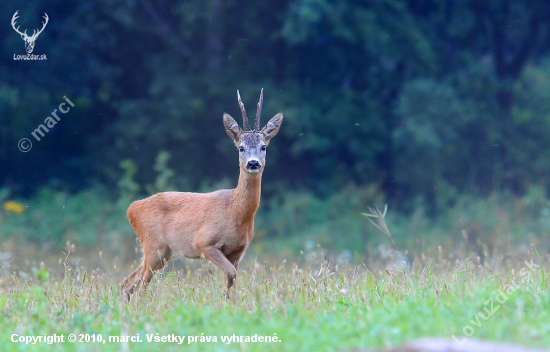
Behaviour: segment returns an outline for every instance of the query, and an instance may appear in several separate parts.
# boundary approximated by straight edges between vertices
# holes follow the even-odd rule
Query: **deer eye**
[[[266,151],[266,145],[262,145],[261,148],[262,151]]]
[[[239,149],[240,152],[243,153],[244,153],[245,150],[244,147],[240,146]]]

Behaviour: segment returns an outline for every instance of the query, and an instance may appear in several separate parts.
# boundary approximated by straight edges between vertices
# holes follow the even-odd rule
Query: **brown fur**
[[[245,146],[246,152],[240,152],[240,174],[237,188],[230,190],[220,190],[205,194],[185,192],[161,192],[144,199],[133,202],[128,209],[127,216],[143,248],[144,253],[142,264],[120,283],[123,293],[128,300],[135,288],[143,284],[144,288],[150,281],[154,271],[161,269],[172,256],[183,256],[191,258],[203,257],[211,261],[226,273],[227,289],[231,288],[235,279],[239,262],[254,235],[254,217],[260,203],[261,179],[265,163],[265,149],[261,150],[262,145],[267,145],[270,139],[277,134],[282,122],[282,113],[271,119],[262,131],[243,131],[229,115],[224,114],[224,123],[227,134],[234,140],[236,147]],[[247,169],[247,162],[252,159],[258,160],[262,168],[254,174]]]

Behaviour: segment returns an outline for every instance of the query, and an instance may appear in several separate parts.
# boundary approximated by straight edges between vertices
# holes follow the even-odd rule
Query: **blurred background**
[[[497,254],[499,248],[545,247],[550,229],[550,205],[548,201],[550,155],[550,6],[546,0],[479,0],[415,0],[335,1],[323,0],[239,1],[231,0],[171,1],[165,0],[73,2],[52,0],[48,1],[6,1],[0,9],[0,267],[14,258],[38,258],[63,249],[68,241],[89,252],[114,253],[121,261],[137,259],[135,236],[124,215],[130,202],[160,191],[209,191],[237,186],[239,154],[223,130],[222,115],[225,111],[241,122],[236,92],[238,88],[251,117],[262,86],[265,92],[262,125],[280,110],[286,116],[281,131],[269,146],[261,199],[251,256],[267,253],[303,254],[315,250],[343,259],[385,258],[392,243],[361,215],[369,206],[388,207],[387,222],[400,250],[419,254],[443,247],[476,254],[482,261]],[[33,54],[48,56],[46,61],[14,60],[14,55],[25,55],[25,44],[9,23],[17,10],[19,30],[41,29],[44,12],[50,20],[36,41]],[[75,104],[38,142],[31,134],[66,98]],[[17,149],[21,138],[29,138],[34,145],[27,153]]]

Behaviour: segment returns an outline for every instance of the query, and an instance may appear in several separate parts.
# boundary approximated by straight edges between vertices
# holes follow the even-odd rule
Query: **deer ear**
[[[268,143],[270,139],[277,135],[282,124],[283,118],[283,114],[284,113],[280,112],[273,117],[272,117],[261,131],[264,136],[266,144]]]
[[[225,129],[227,135],[236,142],[238,142],[241,134],[243,132],[236,121],[228,114],[224,112],[223,117],[223,121]]]

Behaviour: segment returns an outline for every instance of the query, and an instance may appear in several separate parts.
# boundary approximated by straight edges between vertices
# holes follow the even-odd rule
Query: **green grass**
[[[411,270],[386,269],[368,264],[335,266],[325,262],[304,262],[294,265],[272,265],[246,260],[239,270],[237,288],[232,299],[228,301],[223,298],[223,278],[219,270],[207,262],[199,263],[195,269],[176,269],[158,273],[146,293],[134,296],[129,304],[119,302],[117,285],[120,278],[130,272],[130,267],[108,273],[98,269],[86,272],[85,268],[73,269],[66,262],[64,275],[46,275],[47,268],[35,269],[33,276],[26,279],[4,276],[0,284],[0,340],[5,351],[40,350],[94,351],[113,350],[142,351],[146,350],[239,351],[331,351],[362,347],[389,347],[418,337],[432,336],[465,338],[463,331],[466,326],[472,327],[472,338],[511,342],[533,347],[550,346],[550,293],[546,285],[546,272],[541,269],[522,271],[527,266],[520,260],[501,260],[489,269],[466,261],[456,264],[454,260],[446,259],[421,263],[419,258]],[[140,336],[142,343],[67,343],[67,335],[72,334],[101,335],[104,341],[111,336]],[[25,335],[64,334],[66,342],[50,345],[43,343],[33,346],[10,342],[11,334]],[[280,342],[262,343],[222,343],[221,336],[277,336]],[[187,337],[182,346],[168,342],[147,342],[147,334],[162,336],[169,335],[197,336],[198,342],[189,343]],[[500,289],[506,292],[507,286],[514,279],[519,288],[505,297],[497,295]],[[217,337],[218,342],[200,342],[200,336]],[[489,317],[484,308],[493,313]],[[535,263],[539,263],[534,252]]]

